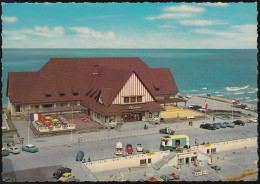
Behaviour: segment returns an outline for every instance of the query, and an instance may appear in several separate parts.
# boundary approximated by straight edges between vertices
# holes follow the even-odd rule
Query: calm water
[[[7,105],[6,91],[7,81],[7,76],[8,72],[37,71],[51,58],[80,57],[140,57],[149,67],[156,68],[170,68],[174,77],[180,92],[183,94],[189,93],[194,94],[202,94],[211,93],[211,96],[216,96],[226,98],[230,98],[230,92],[225,88],[230,87],[234,87],[238,91],[234,91],[232,96],[240,101],[255,104],[258,102],[257,95],[257,49],[244,50],[244,49],[235,50],[225,49],[227,50],[197,49],[3,49],[3,59],[2,57],[3,67],[2,77],[3,89],[2,94],[3,106]]]

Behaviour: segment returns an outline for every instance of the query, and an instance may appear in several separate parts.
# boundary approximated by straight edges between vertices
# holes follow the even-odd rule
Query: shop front
[[[126,113],[122,113],[121,118],[121,120],[122,118],[124,122],[141,121],[142,121],[142,117],[144,116],[144,112],[128,112]]]

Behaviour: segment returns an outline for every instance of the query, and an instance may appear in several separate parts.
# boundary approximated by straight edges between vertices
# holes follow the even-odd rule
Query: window
[[[136,102],[136,97],[131,97],[131,102]]]
[[[151,163],[151,158],[149,158],[148,161],[148,163]]]
[[[15,108],[16,112],[20,112],[20,105],[15,105]]]
[[[35,105],[35,108],[38,109],[39,107],[39,105]]]
[[[129,103],[129,97],[124,97],[124,103]]]
[[[48,97],[51,97],[51,94],[47,94],[44,96]]]
[[[61,93],[63,94],[60,94],[60,98],[61,97],[65,96],[65,93]]]
[[[216,152],[216,148],[212,148],[211,151],[212,154],[215,154]]]
[[[73,96],[78,96],[78,93],[73,93]]]
[[[44,108],[52,107],[52,104],[46,104],[42,105],[43,107]]]
[[[141,161],[140,159],[140,166],[146,165],[146,159],[142,159]]]
[[[178,159],[178,165],[183,164],[184,164],[184,158],[180,158],[182,159]]]
[[[137,102],[142,102],[142,96],[137,96]]]

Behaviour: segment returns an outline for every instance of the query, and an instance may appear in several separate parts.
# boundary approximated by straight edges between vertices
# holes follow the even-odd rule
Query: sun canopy
[[[53,125],[53,123],[49,122],[51,123],[47,123],[48,126]]]
[[[59,118],[59,119],[64,117],[61,116],[56,117]]]
[[[54,122],[58,122],[60,120],[56,119],[51,120]]]
[[[66,119],[62,117],[61,119],[60,117],[60,120],[64,120]]]
[[[63,120],[60,121],[63,122],[68,121],[65,119]]]
[[[45,119],[51,119],[51,117],[50,116],[46,116]]]
[[[47,119],[43,119],[43,122],[50,121]]]
[[[70,122],[67,121],[65,121],[61,123],[65,124],[68,124]]]

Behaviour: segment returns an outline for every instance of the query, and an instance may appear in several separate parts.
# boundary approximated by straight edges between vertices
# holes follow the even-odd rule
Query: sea
[[[230,99],[234,98],[239,101],[253,104],[257,104],[258,100],[257,95],[258,90],[257,83],[257,64],[257,49],[2,49],[2,105],[7,106],[8,101],[6,96],[7,80],[8,72],[14,72],[37,71],[47,63],[52,58],[73,58],[96,57],[138,57],[144,61],[150,68],[170,68],[179,90],[179,94],[187,94],[206,95],[208,93],[213,96]]]

